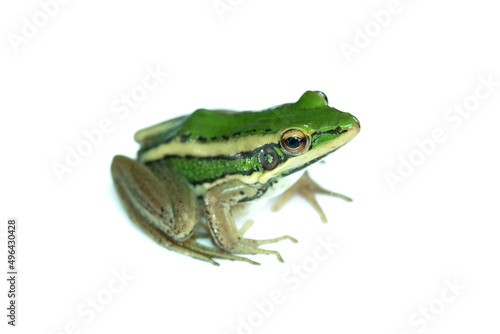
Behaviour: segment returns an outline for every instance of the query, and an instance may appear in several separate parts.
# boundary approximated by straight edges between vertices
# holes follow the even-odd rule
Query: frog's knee
[[[112,175],[116,177],[117,176],[121,173],[122,173],[124,168],[130,164],[131,159],[122,155],[117,155],[113,157],[113,158],[111,166],[111,171]]]
[[[177,241],[184,241],[190,238],[194,233],[197,225],[195,220],[185,220],[181,217],[179,218],[174,218],[169,220],[165,222],[167,224],[169,232],[168,235]]]

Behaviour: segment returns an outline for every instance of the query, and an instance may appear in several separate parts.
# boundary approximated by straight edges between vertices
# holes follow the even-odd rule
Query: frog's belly
[[[243,202],[232,206],[232,210],[233,214],[240,215],[246,214],[259,209],[266,204],[269,200],[282,194],[291,187],[295,184],[305,171],[299,171],[289,176],[282,178],[267,189],[263,196],[262,196],[257,199],[247,202]]]

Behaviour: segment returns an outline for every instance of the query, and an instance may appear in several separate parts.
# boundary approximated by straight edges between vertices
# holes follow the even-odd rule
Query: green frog
[[[136,160],[120,155],[114,157],[111,167],[111,172],[118,194],[131,218],[144,232],[161,245],[171,250],[218,265],[214,258],[244,261],[254,264],[259,264],[243,255],[254,254],[274,254],[280,262],[284,262],[278,251],[260,248],[260,245],[272,243],[286,239],[296,242],[291,236],[286,235],[270,239],[258,240],[243,237],[243,233],[251,226],[252,220],[246,223],[238,230],[232,214],[248,210],[254,204],[282,195],[272,210],[277,210],[295,193],[306,198],[320,215],[322,221],[326,222],[325,214],[315,199],[315,193],[325,194],[351,201],[349,197],[324,189],[314,182],[305,171],[307,167],[337,150],[357,135],[360,130],[359,120],[352,115],[329,106],[327,96],[319,91],[306,91],[296,103],[287,103],[260,111],[241,111],[198,109],[191,114],[175,118],[138,131],[134,138],[141,146]],[[216,247],[210,247],[196,241],[209,236]]]

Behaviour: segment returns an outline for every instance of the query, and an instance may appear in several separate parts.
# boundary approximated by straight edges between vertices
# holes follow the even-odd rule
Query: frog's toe
[[[275,255],[279,262],[280,261],[281,263],[285,262],[281,256],[281,254],[277,251],[267,249],[257,248],[252,248],[248,250],[256,253],[254,254],[264,254],[268,255],[271,254]]]
[[[245,257],[235,255],[210,247],[203,245],[197,242],[193,239],[189,239],[181,243],[185,246],[194,252],[198,253],[211,258],[219,258],[237,261],[247,262],[256,265],[260,265],[260,263],[249,259]]]
[[[276,238],[268,239],[262,239],[260,240],[243,238],[240,236],[238,240],[238,245],[229,250],[231,252],[243,254],[262,254],[269,255],[271,254],[276,256],[279,262],[285,262],[278,251],[277,251],[258,248],[260,245],[272,243],[287,239],[295,243],[298,242],[296,239],[288,235],[284,235]]]
[[[254,221],[252,220],[247,220],[244,224],[238,231],[238,234],[241,238],[247,230],[254,224]]]
[[[244,254],[260,254],[269,255],[271,254],[276,256],[278,260],[278,261],[283,263],[284,261],[279,252],[278,251],[270,250],[259,248],[252,246],[246,246],[245,243],[242,243],[241,246],[233,250],[234,252]],[[244,239],[247,240],[252,240],[250,239]]]
[[[158,241],[159,244],[171,250],[175,251],[179,253],[193,257],[193,258],[208,262],[216,266],[220,266],[220,264],[214,260],[213,259],[210,255],[204,252],[200,252],[189,246],[185,247],[185,243],[174,243],[167,245],[165,244],[165,240],[168,240],[164,238],[163,239]]]
[[[242,244],[248,247],[257,247],[264,244],[274,243],[287,239],[297,244],[298,240],[294,238],[289,235],[284,235],[279,237],[268,239],[261,239],[257,240],[255,239],[251,239],[241,238],[240,241]]]

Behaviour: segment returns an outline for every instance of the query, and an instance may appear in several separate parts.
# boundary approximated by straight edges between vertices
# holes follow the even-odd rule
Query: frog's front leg
[[[270,239],[258,240],[242,238],[243,231],[238,231],[233,218],[231,210],[231,206],[236,204],[242,199],[254,197],[259,190],[237,180],[233,180],[214,187],[208,191],[204,196],[205,215],[209,231],[214,242],[218,247],[230,253],[249,254],[272,254],[276,255],[279,261],[283,262],[281,255],[276,251],[257,248],[260,245],[275,242],[286,239],[296,242],[297,240],[288,235]],[[249,225],[247,223],[242,230],[246,230]]]
[[[118,194],[133,221],[149,236],[160,245],[177,252],[218,265],[212,258],[223,258],[244,261],[256,264],[254,261],[199,244],[194,240],[193,235],[199,219],[198,200],[185,180],[175,171],[159,162],[152,163],[147,166],[135,160],[122,156],[115,156],[112,163],[111,171]]]
[[[316,201],[315,196],[316,193],[329,195],[333,197],[337,197],[349,202],[353,202],[351,198],[347,196],[325,189],[320,186],[314,181],[310,177],[306,171],[298,181],[289,189],[284,193],[278,201],[273,207],[273,211],[279,210],[293,195],[297,194],[305,198],[314,208],[318,212],[323,223],[327,223],[327,219],[325,214],[318,202]]]

